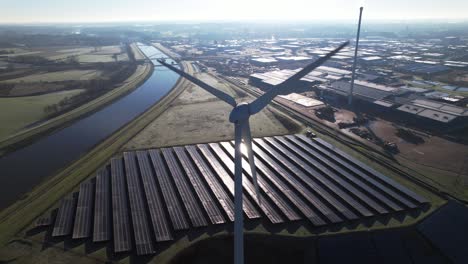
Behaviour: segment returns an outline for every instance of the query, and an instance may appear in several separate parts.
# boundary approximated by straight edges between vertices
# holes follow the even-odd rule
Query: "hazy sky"
[[[468,0],[369,0],[365,1],[351,0],[243,0],[72,0],[0,0],[0,23],[49,22],[87,22],[173,20],[304,20],[321,20],[352,19],[356,18],[358,11],[358,6],[364,5],[364,17],[368,19],[400,20],[417,19],[468,19]]]

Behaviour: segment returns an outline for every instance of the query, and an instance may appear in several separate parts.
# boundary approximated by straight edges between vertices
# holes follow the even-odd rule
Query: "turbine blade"
[[[318,67],[325,62],[342,49],[350,43],[347,41],[342,44],[337,48],[329,53],[308,65],[298,72],[278,85],[262,95],[253,102],[249,104],[249,111],[251,115],[258,113],[260,111],[278,95],[278,94],[286,92],[289,89],[291,89],[291,86],[295,84],[302,78]]]
[[[164,66],[177,73],[183,77],[187,79],[193,83],[204,89],[221,100],[229,104],[234,107],[237,105],[237,104],[234,98],[228,94],[215,88],[204,82],[198,79],[171,65],[160,59],[156,60]]]
[[[257,177],[256,168],[253,151],[252,144],[252,140],[249,122],[249,120],[246,120],[244,124],[242,126],[244,143],[246,147],[248,156],[249,163],[251,171],[251,174],[253,178],[255,190],[256,190],[257,198],[258,203],[261,204],[261,198],[259,190],[258,182]]]
[[[234,178],[235,188],[234,192],[235,208],[234,235],[234,263],[243,263],[244,259],[243,232],[243,203],[242,199],[243,197],[242,176],[242,155],[241,151],[242,135],[242,123],[235,123],[235,156],[234,161],[235,169]]]

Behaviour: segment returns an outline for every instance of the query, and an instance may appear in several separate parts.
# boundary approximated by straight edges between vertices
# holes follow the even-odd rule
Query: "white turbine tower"
[[[234,192],[235,206],[234,237],[234,264],[244,264],[243,230],[242,191],[242,161],[241,144],[243,140],[247,150],[251,170],[257,195],[257,202],[260,202],[260,195],[258,187],[253,151],[252,150],[252,140],[249,122],[249,118],[260,111],[270,103],[277,95],[282,94],[290,93],[292,89],[298,82],[302,78],[319,66],[346,46],[350,42],[345,42],[337,48],[323,57],[308,65],[297,73],[264,94],[252,102],[237,104],[234,98],[227,94],[184,72],[158,58],[158,62],[189,80],[212,94],[234,107],[228,119],[235,125],[235,171],[234,176],[235,188]]]

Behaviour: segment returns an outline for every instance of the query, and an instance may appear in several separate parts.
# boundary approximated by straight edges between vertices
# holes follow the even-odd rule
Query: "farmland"
[[[29,131],[37,125],[45,122],[50,119],[59,117],[102,96],[119,87],[125,86],[123,90],[127,91],[130,84],[135,84],[137,79],[141,81],[149,72],[149,65],[140,61],[144,58],[135,44],[105,45],[69,45],[55,46],[31,45],[18,47],[12,44],[12,47],[4,47],[0,49],[0,97],[2,113],[0,117],[0,122],[4,124],[0,130],[0,141],[4,140],[24,131]],[[111,93],[113,98],[122,93]],[[98,102],[107,102],[110,100],[98,100]],[[9,145],[8,142],[1,146]]]

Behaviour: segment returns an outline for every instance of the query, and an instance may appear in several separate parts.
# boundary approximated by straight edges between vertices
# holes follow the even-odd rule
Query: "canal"
[[[150,58],[155,66],[152,75],[141,85],[130,93],[90,115],[84,117],[64,128],[40,139],[29,145],[8,154],[0,159],[0,210],[5,208],[19,199],[48,176],[55,174],[98,144],[156,103],[173,88],[180,76],[164,67],[160,67],[155,58],[168,57],[153,46],[139,44],[140,49]]]

